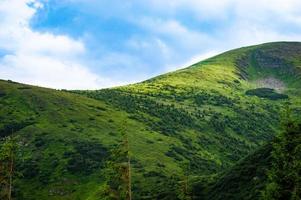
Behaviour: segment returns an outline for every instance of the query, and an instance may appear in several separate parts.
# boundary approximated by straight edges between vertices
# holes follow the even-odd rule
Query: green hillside
[[[280,42],[242,48],[230,51],[206,60],[187,68],[159,76],[141,83],[126,86],[94,91],[59,91],[20,84],[9,81],[0,81],[0,138],[11,135],[17,138],[19,148],[16,169],[23,174],[15,183],[14,195],[20,200],[35,199],[85,199],[89,200],[100,199],[106,177],[107,162],[112,158],[111,153],[123,138],[121,133],[126,132],[128,136],[131,163],[133,199],[176,199],[181,197],[181,184],[186,176],[189,187],[201,181],[214,179],[222,172],[234,168],[235,163],[261,147],[279,132],[281,115],[288,105],[293,111],[293,116],[298,117],[301,113],[301,43]],[[214,191],[218,191],[223,182],[218,182]]]
[[[301,181],[300,175],[301,169],[301,161],[300,157],[301,153],[301,124],[299,118],[296,122],[288,117],[282,124],[282,132],[274,138],[273,141],[259,148],[241,160],[232,167],[217,175],[213,179],[208,181],[200,180],[193,185],[193,190],[197,198],[195,199],[234,200],[243,200],[263,199],[267,200],[276,199],[300,199],[301,195],[301,189],[300,185]]]
[[[272,148],[270,144],[269,145],[265,145],[250,155],[243,159],[234,166],[224,172],[207,186],[207,190],[203,191],[206,195],[206,199],[225,200],[225,199],[234,200],[242,200],[240,199],[248,200],[259,199],[264,188],[267,182],[267,172],[270,167],[271,163],[271,154]],[[200,191],[196,183],[195,190]]]

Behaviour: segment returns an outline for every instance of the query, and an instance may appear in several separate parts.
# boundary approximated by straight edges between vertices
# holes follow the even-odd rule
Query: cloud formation
[[[89,89],[106,87],[135,82],[169,71],[184,67],[223,51],[238,47],[272,41],[301,41],[301,2],[297,0],[263,0],[259,1],[249,0],[150,0],[21,0],[1,0],[0,5],[0,78],[13,80],[55,88]]]
[[[43,4],[34,0],[4,0],[0,2],[0,15],[2,16],[0,22],[0,48],[7,53],[0,58],[0,78],[13,80],[31,84],[54,88],[79,89],[96,88],[116,85],[109,79],[102,78],[94,73],[87,67],[83,63],[80,58],[86,53],[85,45],[81,41],[72,39],[66,35],[55,35],[49,32],[37,32],[31,29],[29,24],[30,20],[38,9],[42,8]]]

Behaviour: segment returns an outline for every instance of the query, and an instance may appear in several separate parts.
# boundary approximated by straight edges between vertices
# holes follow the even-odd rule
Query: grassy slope
[[[266,173],[268,168],[269,170],[271,163],[271,144],[265,145],[257,150],[253,153],[240,161],[234,166],[224,172],[215,180],[206,186],[207,189],[204,191],[206,199],[223,200],[227,199],[236,200],[248,200],[259,199],[266,183],[267,179]],[[196,190],[198,191],[198,187],[196,186]]]
[[[243,48],[225,53],[194,65],[188,68],[160,76],[138,84],[98,91],[76,91],[92,98],[74,94],[1,81],[0,86],[1,121],[0,126],[3,134],[7,134],[12,123],[20,140],[24,161],[20,162],[20,168],[27,175],[19,181],[20,191],[15,191],[25,199],[97,199],[97,192],[103,179],[102,166],[107,153],[120,137],[119,130],[125,125],[128,132],[133,163],[133,190],[135,199],[152,199],[158,197],[173,198],[174,192],[164,186],[170,182],[170,176],[179,176],[188,172],[195,180],[199,177],[210,176],[229,168],[236,162],[273,137],[279,130],[280,111],[284,109],[285,100],[272,100],[244,95],[247,90],[256,88],[256,80],[269,76],[272,76],[284,82],[287,88],[284,92],[290,96],[289,100],[297,114],[300,114],[301,100],[299,68],[300,60],[295,52],[299,52],[301,47],[300,43],[275,43]],[[268,65],[273,66],[280,62],[282,67],[269,69]],[[30,168],[35,169],[32,174],[25,170]],[[75,169],[72,159],[83,162],[76,162]],[[282,49],[293,49],[293,51],[279,51]],[[189,163],[189,171],[185,166]],[[273,59],[273,56],[283,60]],[[261,60],[268,60],[264,64]]]
[[[20,193],[19,199],[86,199],[96,191],[102,181],[103,177],[101,170],[103,160],[92,156],[99,156],[98,152],[93,152],[94,149],[104,152],[112,146],[119,138],[118,132],[121,124],[127,119],[127,130],[133,133],[130,137],[135,137],[135,148],[138,148],[145,143],[147,138],[135,134],[138,133],[144,134],[143,124],[127,118],[127,114],[112,107],[102,102],[69,93],[1,81],[0,86],[1,95],[0,100],[1,108],[0,112],[1,120],[0,127],[2,133],[10,134],[12,128],[19,139],[21,147],[21,160],[19,161],[18,168],[25,176],[19,185],[17,193]],[[72,169],[68,170],[68,161],[73,158],[80,160],[82,158],[90,158],[90,163],[83,164],[79,163],[76,173]],[[86,171],[91,165],[93,161],[101,169],[94,169],[87,173]]]
[[[272,43],[233,50],[196,64],[188,68],[160,76],[138,84],[106,90],[82,92],[93,98],[100,99],[129,112],[133,118],[138,120],[145,124],[154,132],[158,132],[176,141],[169,149],[168,154],[158,151],[160,158],[169,157],[173,159],[172,165],[183,167],[181,173],[185,172],[186,163],[190,163],[190,173],[192,177],[211,174],[225,169],[260,146],[274,136],[279,130],[280,113],[284,111],[287,103],[291,105],[297,117],[300,112],[300,88],[301,84],[299,67],[301,47],[301,43]],[[284,83],[286,87],[285,93],[289,95],[289,100],[271,100],[245,95],[246,91],[257,87],[256,80],[272,77]],[[174,171],[167,165],[163,170]],[[189,118],[189,123],[183,120]],[[155,171],[161,173],[161,168]],[[133,152],[134,156],[140,153]]]

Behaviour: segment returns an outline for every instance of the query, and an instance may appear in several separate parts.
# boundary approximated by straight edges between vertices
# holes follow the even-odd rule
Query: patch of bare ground
[[[269,77],[261,79],[260,79],[256,81],[256,86],[259,88],[269,88],[274,89],[278,92],[281,92],[285,90],[286,88],[284,83],[280,80],[273,77]]]

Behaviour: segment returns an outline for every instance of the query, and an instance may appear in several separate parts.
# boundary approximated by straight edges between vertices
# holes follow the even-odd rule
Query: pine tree
[[[106,182],[104,191],[102,192],[102,196],[107,199],[114,200],[121,199],[128,200],[132,200],[131,177],[131,164],[129,142],[128,135],[124,126],[120,132],[121,132],[122,139],[118,145],[112,150],[110,158],[107,164],[107,169],[105,173],[106,175]]]
[[[191,200],[192,198],[192,194],[190,185],[189,180],[190,163],[188,162],[187,162],[183,164],[184,168],[183,173],[183,175],[180,182],[178,183],[180,184],[178,197],[182,200]]]
[[[124,140],[123,143],[125,150],[126,157],[127,159],[126,166],[125,181],[127,185],[126,199],[128,200],[132,200],[132,189],[131,172],[131,163],[129,147],[129,142],[128,135],[126,131],[122,132]]]
[[[277,137],[273,144],[272,160],[272,166],[268,173],[268,183],[264,192],[263,193],[263,199],[270,200],[300,200],[301,198],[301,124],[297,124],[290,121],[284,125],[285,129],[281,135]]]
[[[15,174],[15,156],[17,148],[17,144],[15,140],[12,136],[7,136],[9,137],[4,138],[2,142],[1,141],[0,152],[0,184],[1,188],[0,195],[0,199],[4,199],[11,200],[12,198],[13,182],[13,178]]]

